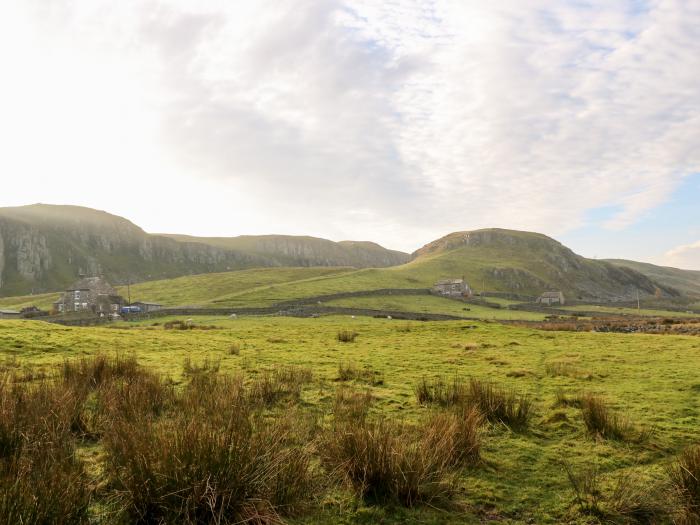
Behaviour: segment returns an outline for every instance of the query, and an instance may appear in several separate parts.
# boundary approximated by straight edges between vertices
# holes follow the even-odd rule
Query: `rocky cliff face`
[[[152,235],[125,219],[91,209],[68,206],[35,205],[16,208],[0,208],[0,296],[17,295],[33,292],[60,290],[73,281],[81,274],[103,275],[114,284],[255,267],[284,266],[385,266],[406,261],[409,255],[390,251],[370,243],[350,243],[346,245],[321,239],[277,236],[247,237],[244,242],[210,242],[206,239],[186,237]]]

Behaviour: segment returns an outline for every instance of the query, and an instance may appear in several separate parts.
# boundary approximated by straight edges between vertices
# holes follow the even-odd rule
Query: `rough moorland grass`
[[[344,329],[337,332],[337,340],[345,343],[354,342],[357,336],[357,332],[350,330]]]
[[[219,325],[222,329],[207,331],[147,330],[153,320],[128,324],[133,330],[61,327],[38,322],[0,321],[0,357],[15,357],[20,370],[45,373],[51,378],[66,356],[90,356],[105,348],[127,355],[134,350],[145,368],[172,379],[178,392],[194,381],[208,381],[211,374],[184,377],[181,366],[186,355],[199,364],[207,356],[221,360],[220,379],[242,376],[244,387],[262,370],[287,365],[311,367],[318,384],[303,387],[301,403],[279,403],[258,408],[271,419],[284,412],[318,417],[324,427],[331,426],[335,391],[348,385],[336,381],[339,361],[350,362],[384,373],[385,384],[373,387],[368,419],[383,417],[419,426],[435,409],[416,403],[412,388],[424,377],[477,377],[503,386],[514,385],[536,402],[538,409],[526,433],[501,432],[487,427],[481,453],[485,464],[458,474],[460,490],[453,499],[461,511],[369,506],[353,499],[350,491],[330,483],[317,495],[324,503],[310,505],[307,515],[289,520],[292,524],[348,522],[355,524],[382,521],[388,524],[479,522],[493,515],[514,523],[589,523],[593,519],[575,512],[575,505],[567,496],[569,487],[565,471],[557,464],[564,450],[580,465],[601,456],[605,479],[604,490],[609,491],[616,474],[639,462],[638,470],[647,477],[659,477],[681,447],[697,439],[697,421],[692,407],[700,385],[700,339],[692,337],[552,332],[470,321],[414,323],[410,333],[396,332],[400,322],[379,319],[336,317],[305,319],[280,317],[230,319],[213,317],[196,319],[198,323]],[[579,412],[573,407],[552,408],[559,388],[571,395],[593,390],[625,406],[623,414],[641,426],[653,425],[658,429],[654,441],[659,447],[640,446],[634,441],[590,440],[579,431],[584,426]],[[579,356],[575,364],[592,373],[594,379],[539,374],[511,380],[507,375],[511,370],[543,371],[544,363],[567,360],[573,352]],[[105,456],[99,432],[83,445],[77,432],[79,456],[91,476],[104,472]],[[100,513],[113,489],[101,479],[91,479],[99,489],[94,511]],[[354,345],[335,341],[336,331],[350,327],[362,334]],[[83,412],[98,408],[102,387],[90,393]],[[172,410],[167,403],[147,417],[168,419]],[[232,341],[246,341],[238,357],[226,353]],[[467,352],[453,344],[468,341],[479,345],[478,351]],[[284,344],[268,343],[270,337],[282,339]],[[567,416],[554,422],[550,415]],[[296,439],[302,444],[311,442],[305,437]],[[520,346],[507,344],[516,339]],[[131,382],[119,378],[117,384]],[[364,384],[357,382],[360,394]]]
[[[599,438],[616,440],[621,441],[628,441],[643,442],[648,440],[653,433],[653,429],[639,429],[634,426],[628,418],[621,416],[610,409],[605,401],[601,396],[589,393],[584,393],[579,399],[582,415],[587,431],[592,435]]]
[[[678,519],[680,523],[691,525],[700,523],[700,446],[696,445],[688,448],[680,454],[678,458],[669,469],[669,475],[672,487],[679,503],[678,508]]]
[[[383,374],[370,368],[362,368],[354,361],[341,362],[338,364],[338,381],[353,381],[364,382],[376,386],[383,384],[384,380]]]
[[[160,419],[145,418],[135,422],[119,418],[103,439],[107,453],[106,469],[115,488],[120,505],[131,521],[142,523],[174,522],[191,523],[277,523],[280,513],[290,513],[309,495],[312,481],[309,453],[303,448],[292,447],[291,426],[280,424],[281,420],[264,418],[255,409],[240,382],[219,379],[213,376],[202,376],[188,387],[177,401],[177,410],[171,417]]]
[[[37,385],[16,384],[11,374],[0,377],[0,523],[65,523],[69,524],[88,523],[88,510],[92,496],[82,464],[76,459],[74,434],[83,397],[62,384],[53,384],[43,381]]]
[[[486,419],[494,423],[502,423],[514,429],[522,429],[526,427],[531,418],[533,411],[533,404],[530,398],[511,389],[501,387],[489,381],[483,381],[472,378],[467,383],[456,377],[452,381],[448,381],[443,378],[437,378],[431,382],[424,378],[419,382],[415,389],[416,396],[419,403],[429,405],[433,404],[445,407],[456,406],[474,406],[483,414]]]

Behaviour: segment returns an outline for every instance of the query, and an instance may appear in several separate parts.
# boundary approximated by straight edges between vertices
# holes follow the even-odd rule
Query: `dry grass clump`
[[[337,340],[345,343],[354,342],[359,333],[351,330],[344,329],[337,332]]]
[[[562,389],[558,389],[555,393],[555,406],[566,407],[573,407],[580,408],[582,403],[580,395],[576,395],[572,396],[568,394]]]
[[[430,382],[424,376],[414,389],[418,402],[422,405],[437,405],[443,407],[449,407],[466,403],[468,398],[468,387],[463,381],[456,377],[452,381],[448,381],[441,377],[436,378]]]
[[[240,355],[241,349],[242,349],[242,345],[241,344],[237,342],[233,342],[229,347],[228,351],[229,355]]]
[[[200,364],[193,362],[191,358],[188,355],[183,362],[183,374],[189,376],[207,373],[211,373],[214,374],[219,372],[221,361],[220,359],[212,359],[208,356],[204,358],[204,359]]]
[[[483,416],[476,407],[461,407],[455,411],[439,412],[430,417],[426,423],[425,427],[430,430],[425,439],[434,439],[433,447],[442,447],[446,450],[452,451],[449,464],[454,467],[461,466],[474,465],[480,460],[481,442],[481,428],[484,422]]]
[[[64,360],[61,369],[61,378],[66,386],[81,391],[92,391],[104,384],[117,379],[132,379],[143,374],[144,370],[139,366],[134,355],[125,356],[118,353],[111,357],[103,354],[71,360]]]
[[[359,390],[342,386],[336,390],[333,408],[334,417],[336,421],[362,421],[366,418],[374,398],[369,389]]]
[[[406,324],[401,324],[396,327],[396,331],[402,333],[408,333],[412,331],[412,327],[411,323],[404,323]]]
[[[118,420],[103,440],[107,452],[106,471],[128,520],[138,523],[278,523],[280,512],[289,513],[296,509],[310,493],[312,479],[309,453],[304,448],[292,447],[293,437],[290,433],[292,426],[280,423],[283,418],[269,419],[263,418],[246,396],[240,380],[220,378],[214,375],[197,375],[178,400],[178,408],[169,418],[144,418],[137,421]]]
[[[657,483],[653,483],[643,477],[636,471],[630,470],[622,471],[613,476],[603,476],[597,464],[591,465],[577,472],[569,463],[563,463],[574,497],[574,501],[580,513],[594,516],[603,522],[648,523],[666,523],[674,511],[665,495],[665,490]]]
[[[87,515],[92,495],[82,467],[75,457],[75,432],[83,397],[64,385],[42,382],[37,385],[17,384],[11,374],[0,378],[0,523],[87,523]]]
[[[700,523],[700,446],[695,445],[689,448],[683,452],[669,469],[669,476],[672,488],[678,501],[678,519],[679,523],[690,525],[695,525]]]
[[[502,423],[513,429],[524,429],[528,424],[533,414],[533,403],[529,397],[510,389],[500,387],[491,382],[472,379],[469,385],[469,398],[489,421]]]
[[[261,372],[249,385],[249,396],[251,401],[257,404],[267,406],[271,406],[283,400],[294,402],[298,402],[301,398],[301,393],[303,385],[311,382],[313,375],[311,369],[307,367],[289,366],[283,366]]]
[[[522,429],[526,427],[533,413],[533,404],[529,397],[518,393],[513,390],[500,387],[490,382],[473,379],[466,383],[455,377],[450,383],[439,377],[431,382],[423,378],[420,383],[416,386],[415,391],[419,404],[433,404],[445,407],[456,406],[474,406],[491,422],[500,422],[514,429]]]
[[[198,325],[194,324],[191,320],[174,320],[163,323],[163,328],[166,330],[212,330],[220,328],[213,325]]]
[[[610,410],[602,397],[594,394],[587,393],[580,397],[580,403],[582,414],[586,428],[590,434],[596,437],[621,441],[632,441],[641,442],[649,439],[652,432],[651,430],[639,430],[634,427],[628,419],[617,414]]]
[[[454,492],[455,480],[451,466],[454,455],[451,436],[439,435],[429,427],[419,428],[402,423],[381,419],[377,421],[366,420],[340,423],[327,436],[321,448],[322,459],[325,465],[343,476],[359,497],[370,503],[396,503],[409,507],[422,503],[433,503],[450,497]]]
[[[381,372],[373,370],[370,368],[361,368],[356,362],[340,362],[338,368],[338,381],[351,381],[353,380],[368,383],[372,385],[380,385],[384,383],[384,378]]]

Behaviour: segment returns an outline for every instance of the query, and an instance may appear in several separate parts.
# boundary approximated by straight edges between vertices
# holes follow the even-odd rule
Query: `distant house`
[[[560,291],[548,291],[539,296],[537,300],[537,303],[549,306],[554,305],[565,305],[565,299],[563,293]]]
[[[21,317],[21,312],[12,310],[7,310],[4,309],[0,310],[0,319],[17,319]]]
[[[436,282],[431,289],[432,293],[439,295],[451,297],[467,297],[471,296],[472,292],[467,282],[463,279],[444,279]]]
[[[97,314],[101,316],[118,313],[119,309],[125,301],[107,281],[100,277],[84,277],[77,281],[60,296],[59,300],[53,303],[55,310],[60,313],[79,312],[89,312]]]
[[[141,312],[146,313],[156,311],[162,309],[162,304],[150,302],[137,301],[139,302],[133,302],[130,306],[139,308]]]

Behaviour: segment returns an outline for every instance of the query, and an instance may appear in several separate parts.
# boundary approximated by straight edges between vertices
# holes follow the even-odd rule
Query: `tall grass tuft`
[[[610,410],[604,400],[599,396],[590,393],[582,395],[580,399],[582,415],[586,428],[591,435],[602,438],[623,441],[631,440],[633,438],[634,428],[631,424],[628,419],[621,417]]]
[[[454,456],[451,437],[443,436],[401,423],[381,419],[377,421],[341,422],[327,435],[321,451],[323,462],[334,471],[342,474],[358,496],[368,502],[377,503],[396,503],[410,507],[422,502],[429,503],[449,498],[454,491],[455,480],[451,466]]]
[[[337,340],[345,343],[354,342],[357,336],[357,332],[350,330],[344,329],[337,332]]]
[[[75,458],[75,441],[74,434],[77,416],[81,411],[84,398],[62,384],[53,384],[43,381],[37,385],[17,384],[12,376],[0,377],[0,523],[64,523],[71,524],[88,523],[87,514],[91,499],[91,492],[81,465]]]
[[[448,407],[459,406],[464,407],[475,406],[486,419],[492,422],[500,422],[514,429],[523,429],[528,425],[533,413],[533,404],[529,397],[511,390],[500,387],[490,382],[481,381],[473,378],[467,383],[456,377],[450,382],[440,377],[430,382],[424,378],[419,382],[415,389],[416,396],[420,404]]]
[[[679,503],[678,507],[679,515],[679,522],[688,525],[694,525],[700,523],[700,446],[696,445],[687,449],[683,452],[669,469],[669,477],[676,496]]]
[[[139,523],[278,523],[280,514],[290,514],[299,507],[311,491],[312,478],[309,453],[305,448],[294,447],[293,425],[283,424],[282,419],[266,419],[256,411],[239,378],[220,378],[214,375],[195,376],[178,400],[178,409],[171,417],[163,419],[143,418],[137,422],[119,419],[103,439],[107,453],[106,471],[128,520]]]
[[[356,362],[343,362],[341,361],[338,366],[338,381],[351,381],[353,380],[368,383],[372,385],[380,385],[384,383],[384,378],[381,372],[373,370],[370,368],[361,368]]]

